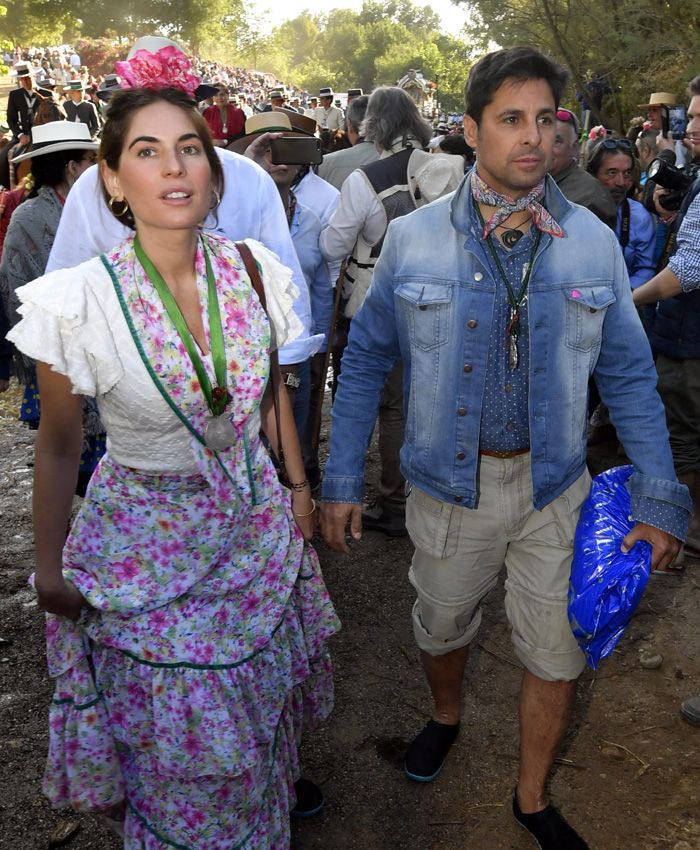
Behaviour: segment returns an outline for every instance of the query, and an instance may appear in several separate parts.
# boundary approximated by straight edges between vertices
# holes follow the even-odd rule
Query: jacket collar
[[[471,191],[471,170],[465,176],[460,185],[455,192],[451,202],[451,210],[450,217],[452,225],[457,230],[467,235],[472,234],[473,210],[473,197]],[[548,173],[546,177],[545,188],[544,205],[561,227],[565,229],[563,223],[575,207],[565,198],[552,177]]]

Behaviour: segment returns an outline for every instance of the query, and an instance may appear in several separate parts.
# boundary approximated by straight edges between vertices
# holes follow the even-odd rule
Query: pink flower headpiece
[[[140,49],[128,60],[115,63],[115,71],[121,77],[121,89],[140,88],[156,89],[169,88],[178,88],[193,96],[200,83],[199,78],[193,74],[191,61],[183,52],[172,46],[166,46],[154,52]]]
[[[607,131],[605,127],[601,125],[597,125],[592,128],[589,133],[589,139],[593,140],[603,138],[607,135]]]

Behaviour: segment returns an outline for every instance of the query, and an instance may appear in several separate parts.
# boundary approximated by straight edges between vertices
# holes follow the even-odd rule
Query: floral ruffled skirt
[[[174,488],[176,475],[163,480],[126,471],[107,460],[99,470],[87,498],[66,549],[67,573],[96,608],[78,625],[49,614],[47,625],[49,668],[57,683],[50,715],[50,751],[43,789],[54,805],[101,812],[125,804],[125,850],[235,850],[286,850],[289,845],[289,810],[294,804],[293,783],[299,776],[298,749],[302,729],[312,727],[330,715],[333,699],[332,674],[326,639],[339,628],[313,548],[303,545],[288,508],[269,502],[253,511],[256,518],[268,512],[262,549],[268,555],[236,590],[237,574],[251,555],[236,545],[238,521],[231,526],[231,557],[222,564],[220,545],[210,571],[200,562],[195,582],[183,596],[144,612],[125,612],[123,586],[118,599],[123,609],[115,613],[109,602],[108,582],[96,571],[82,573],[74,567],[81,547],[93,548],[93,565],[105,559],[103,534],[111,534],[111,561],[135,553],[115,527],[104,496],[118,492],[120,516],[139,506],[139,524],[134,533],[143,540],[144,524],[154,530],[180,516],[177,534],[188,536],[181,523],[189,503],[194,504],[189,532],[192,545],[166,561],[175,576],[194,552],[214,552],[209,534],[226,534],[227,521],[208,500],[199,480],[177,489],[181,514],[172,499],[150,499],[146,518],[142,499],[144,487]],[[256,620],[258,633],[246,650],[240,640],[231,640],[230,654],[226,649],[227,619],[262,607],[277,619]],[[286,588],[270,552],[285,544],[285,570],[295,560],[293,584]],[[188,623],[205,624],[210,611],[212,625],[207,635],[187,634]],[[152,629],[157,654],[144,651],[144,628]],[[150,579],[163,579],[161,568],[153,566]],[[262,589],[278,604],[267,605]]]

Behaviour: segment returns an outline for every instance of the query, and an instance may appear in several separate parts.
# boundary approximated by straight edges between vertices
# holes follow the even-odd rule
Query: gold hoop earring
[[[108,206],[111,212],[115,217],[120,218],[126,215],[130,210],[128,202],[124,198],[120,199],[116,198],[115,196],[111,196],[108,202]],[[123,209],[119,211],[115,211],[114,206],[115,201],[119,203],[123,204]]]
[[[221,197],[219,193],[216,189],[212,189],[212,193],[214,197],[213,202],[210,206],[210,210],[214,210],[218,208],[221,202]]]

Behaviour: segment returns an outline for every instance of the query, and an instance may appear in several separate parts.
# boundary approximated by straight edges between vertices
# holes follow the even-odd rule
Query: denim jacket
[[[386,374],[400,358],[404,363],[405,442],[401,450],[401,468],[407,480],[435,497],[470,508],[478,504],[477,474],[481,415],[495,287],[483,240],[473,228],[472,202],[468,175],[456,192],[391,223],[367,298],[352,323],[333,409],[330,455],[324,474],[323,499],[329,502],[361,502],[364,488],[364,458],[371,437]],[[630,484],[633,518],[647,522],[655,507],[672,516],[669,531],[684,539],[691,503],[687,488],[676,481],[663,407],[656,391],[657,375],[645,335],[632,302],[627,269],[614,233],[587,210],[567,201],[551,178],[547,178],[545,204],[565,232],[564,239],[543,234],[533,265],[528,294],[529,352],[529,421],[534,507],[543,509],[583,473],[586,463],[588,380],[592,374],[635,471]]]

